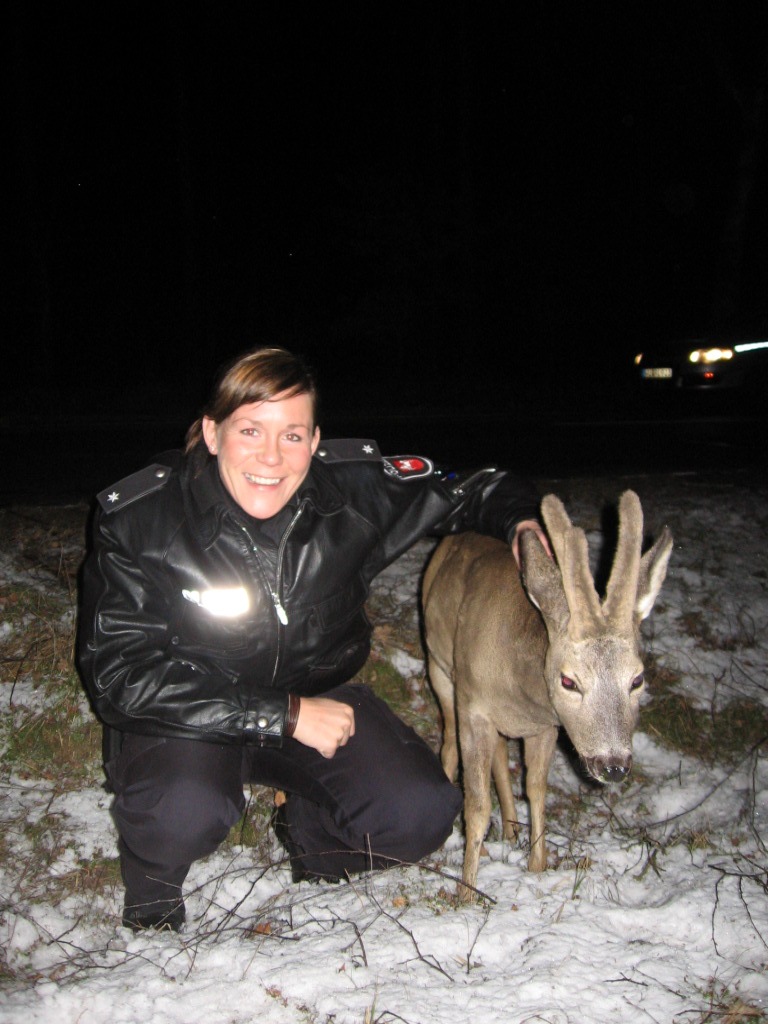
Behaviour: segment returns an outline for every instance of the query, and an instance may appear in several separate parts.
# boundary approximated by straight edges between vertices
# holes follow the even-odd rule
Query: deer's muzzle
[[[630,773],[632,764],[631,754],[614,756],[598,756],[584,759],[589,772],[596,780],[606,784],[613,784],[622,782]]]

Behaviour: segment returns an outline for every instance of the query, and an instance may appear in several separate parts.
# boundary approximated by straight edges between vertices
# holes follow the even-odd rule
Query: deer
[[[533,530],[521,534],[519,572],[509,544],[470,532],[443,538],[427,566],[422,585],[422,608],[429,679],[441,708],[443,721],[442,766],[450,780],[455,782],[461,758],[466,846],[459,898],[465,902],[475,898],[479,860],[491,815],[491,776],[497,789],[504,837],[516,842],[519,828],[509,770],[508,739],[522,739],[530,823],[529,872],[546,870],[545,803],[548,775],[562,725],[590,778],[604,784],[622,782],[632,766],[632,741],[644,685],[640,623],[650,614],[665,577],[674,539],[666,526],[650,549],[642,555],[643,515],[639,497],[629,489],[620,496],[618,539],[604,598],[599,598],[589,566],[586,533],[572,524],[560,499],[552,493],[542,498],[541,513],[555,557],[550,556]]]

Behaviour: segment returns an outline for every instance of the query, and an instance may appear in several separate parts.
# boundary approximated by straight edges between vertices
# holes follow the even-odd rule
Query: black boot
[[[151,929],[162,931],[180,932],[186,918],[184,902],[171,904],[130,904],[126,903],[122,918],[122,924],[135,932]]]
[[[286,811],[286,803],[284,802],[274,807],[271,821],[276,837],[287,853],[290,861],[292,881],[299,882],[307,878],[307,874],[302,865],[304,852],[293,839],[290,826],[287,820]]]

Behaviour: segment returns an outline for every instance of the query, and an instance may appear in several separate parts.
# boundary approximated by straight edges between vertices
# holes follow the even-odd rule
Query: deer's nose
[[[590,773],[599,781],[608,784],[614,784],[622,781],[630,774],[632,763],[631,755],[624,756],[600,756],[586,759],[587,767]]]

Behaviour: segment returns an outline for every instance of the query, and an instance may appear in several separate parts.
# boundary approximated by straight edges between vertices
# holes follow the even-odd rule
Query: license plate
[[[644,379],[671,379],[673,376],[673,369],[669,367],[657,367],[653,368],[643,368],[641,374]]]

